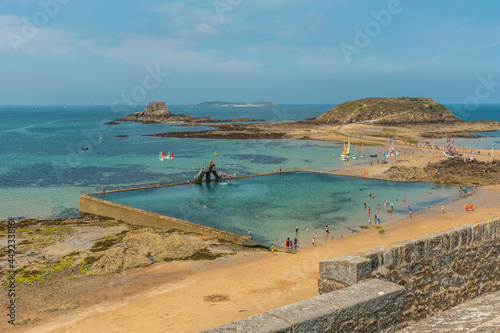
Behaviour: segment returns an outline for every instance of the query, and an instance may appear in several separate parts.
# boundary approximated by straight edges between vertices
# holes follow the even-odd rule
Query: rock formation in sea
[[[116,120],[117,121],[131,121],[143,123],[191,123],[194,125],[197,123],[229,122],[238,122],[261,121],[257,119],[245,118],[223,119],[219,119],[207,117],[195,117],[182,114],[177,115],[170,112],[168,107],[164,101],[150,101],[146,109]]]

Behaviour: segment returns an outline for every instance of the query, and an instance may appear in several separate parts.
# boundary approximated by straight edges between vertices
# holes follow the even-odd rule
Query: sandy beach
[[[382,220],[382,229],[371,228],[341,238],[333,233],[328,240],[324,234],[319,235],[316,246],[309,245],[301,247],[295,254],[280,252],[273,256],[269,251],[261,250],[241,251],[237,255],[217,259],[213,261],[176,261],[156,264],[146,268],[130,269],[114,275],[94,277],[86,281],[71,280],[64,288],[78,288],[78,283],[95,285],[95,290],[82,294],[72,291],[65,293],[66,301],[81,305],[73,307],[56,306],[56,311],[33,313],[27,324],[16,326],[12,332],[134,332],[138,331],[161,332],[194,332],[243,318],[317,295],[318,262],[322,260],[389,244],[500,215],[500,199],[497,194],[500,186],[479,187],[475,193],[459,197],[445,204],[446,213],[442,215],[440,207],[431,207],[425,212],[395,223]],[[47,298],[47,304],[54,302],[58,295],[58,291],[51,291]],[[465,212],[463,206],[466,201],[475,205],[476,210]]]

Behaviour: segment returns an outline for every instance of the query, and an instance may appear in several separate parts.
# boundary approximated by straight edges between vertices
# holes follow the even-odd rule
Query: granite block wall
[[[320,270],[319,293],[326,293],[346,285],[353,285],[368,278],[373,278],[388,281],[404,287],[406,292],[402,322],[410,323],[429,316],[437,312],[448,309],[465,301],[500,289],[500,219],[493,219],[466,225],[446,231],[429,235],[421,238],[346,256],[320,262]]]

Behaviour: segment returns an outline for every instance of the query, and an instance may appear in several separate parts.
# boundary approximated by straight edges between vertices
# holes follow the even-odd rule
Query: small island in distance
[[[238,102],[213,101],[206,101],[208,102],[203,102],[196,105],[194,106],[201,107],[256,107],[273,106],[277,106],[277,104],[269,101],[258,101],[250,103]]]

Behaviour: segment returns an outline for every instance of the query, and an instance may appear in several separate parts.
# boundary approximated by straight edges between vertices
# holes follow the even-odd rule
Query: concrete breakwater
[[[445,231],[398,243],[391,245],[320,262],[319,296],[205,331],[206,332],[345,332],[393,332],[399,330],[412,323],[481,295],[500,290],[500,219],[496,218],[477,223],[469,224]]]
[[[91,194],[82,194],[79,200],[79,208],[80,214],[89,214],[113,218],[129,224],[162,229],[175,229],[187,232],[191,232],[203,235],[220,240],[232,242],[238,244],[250,243],[250,238],[225,231],[174,218],[144,210],[129,206],[93,197]]]

